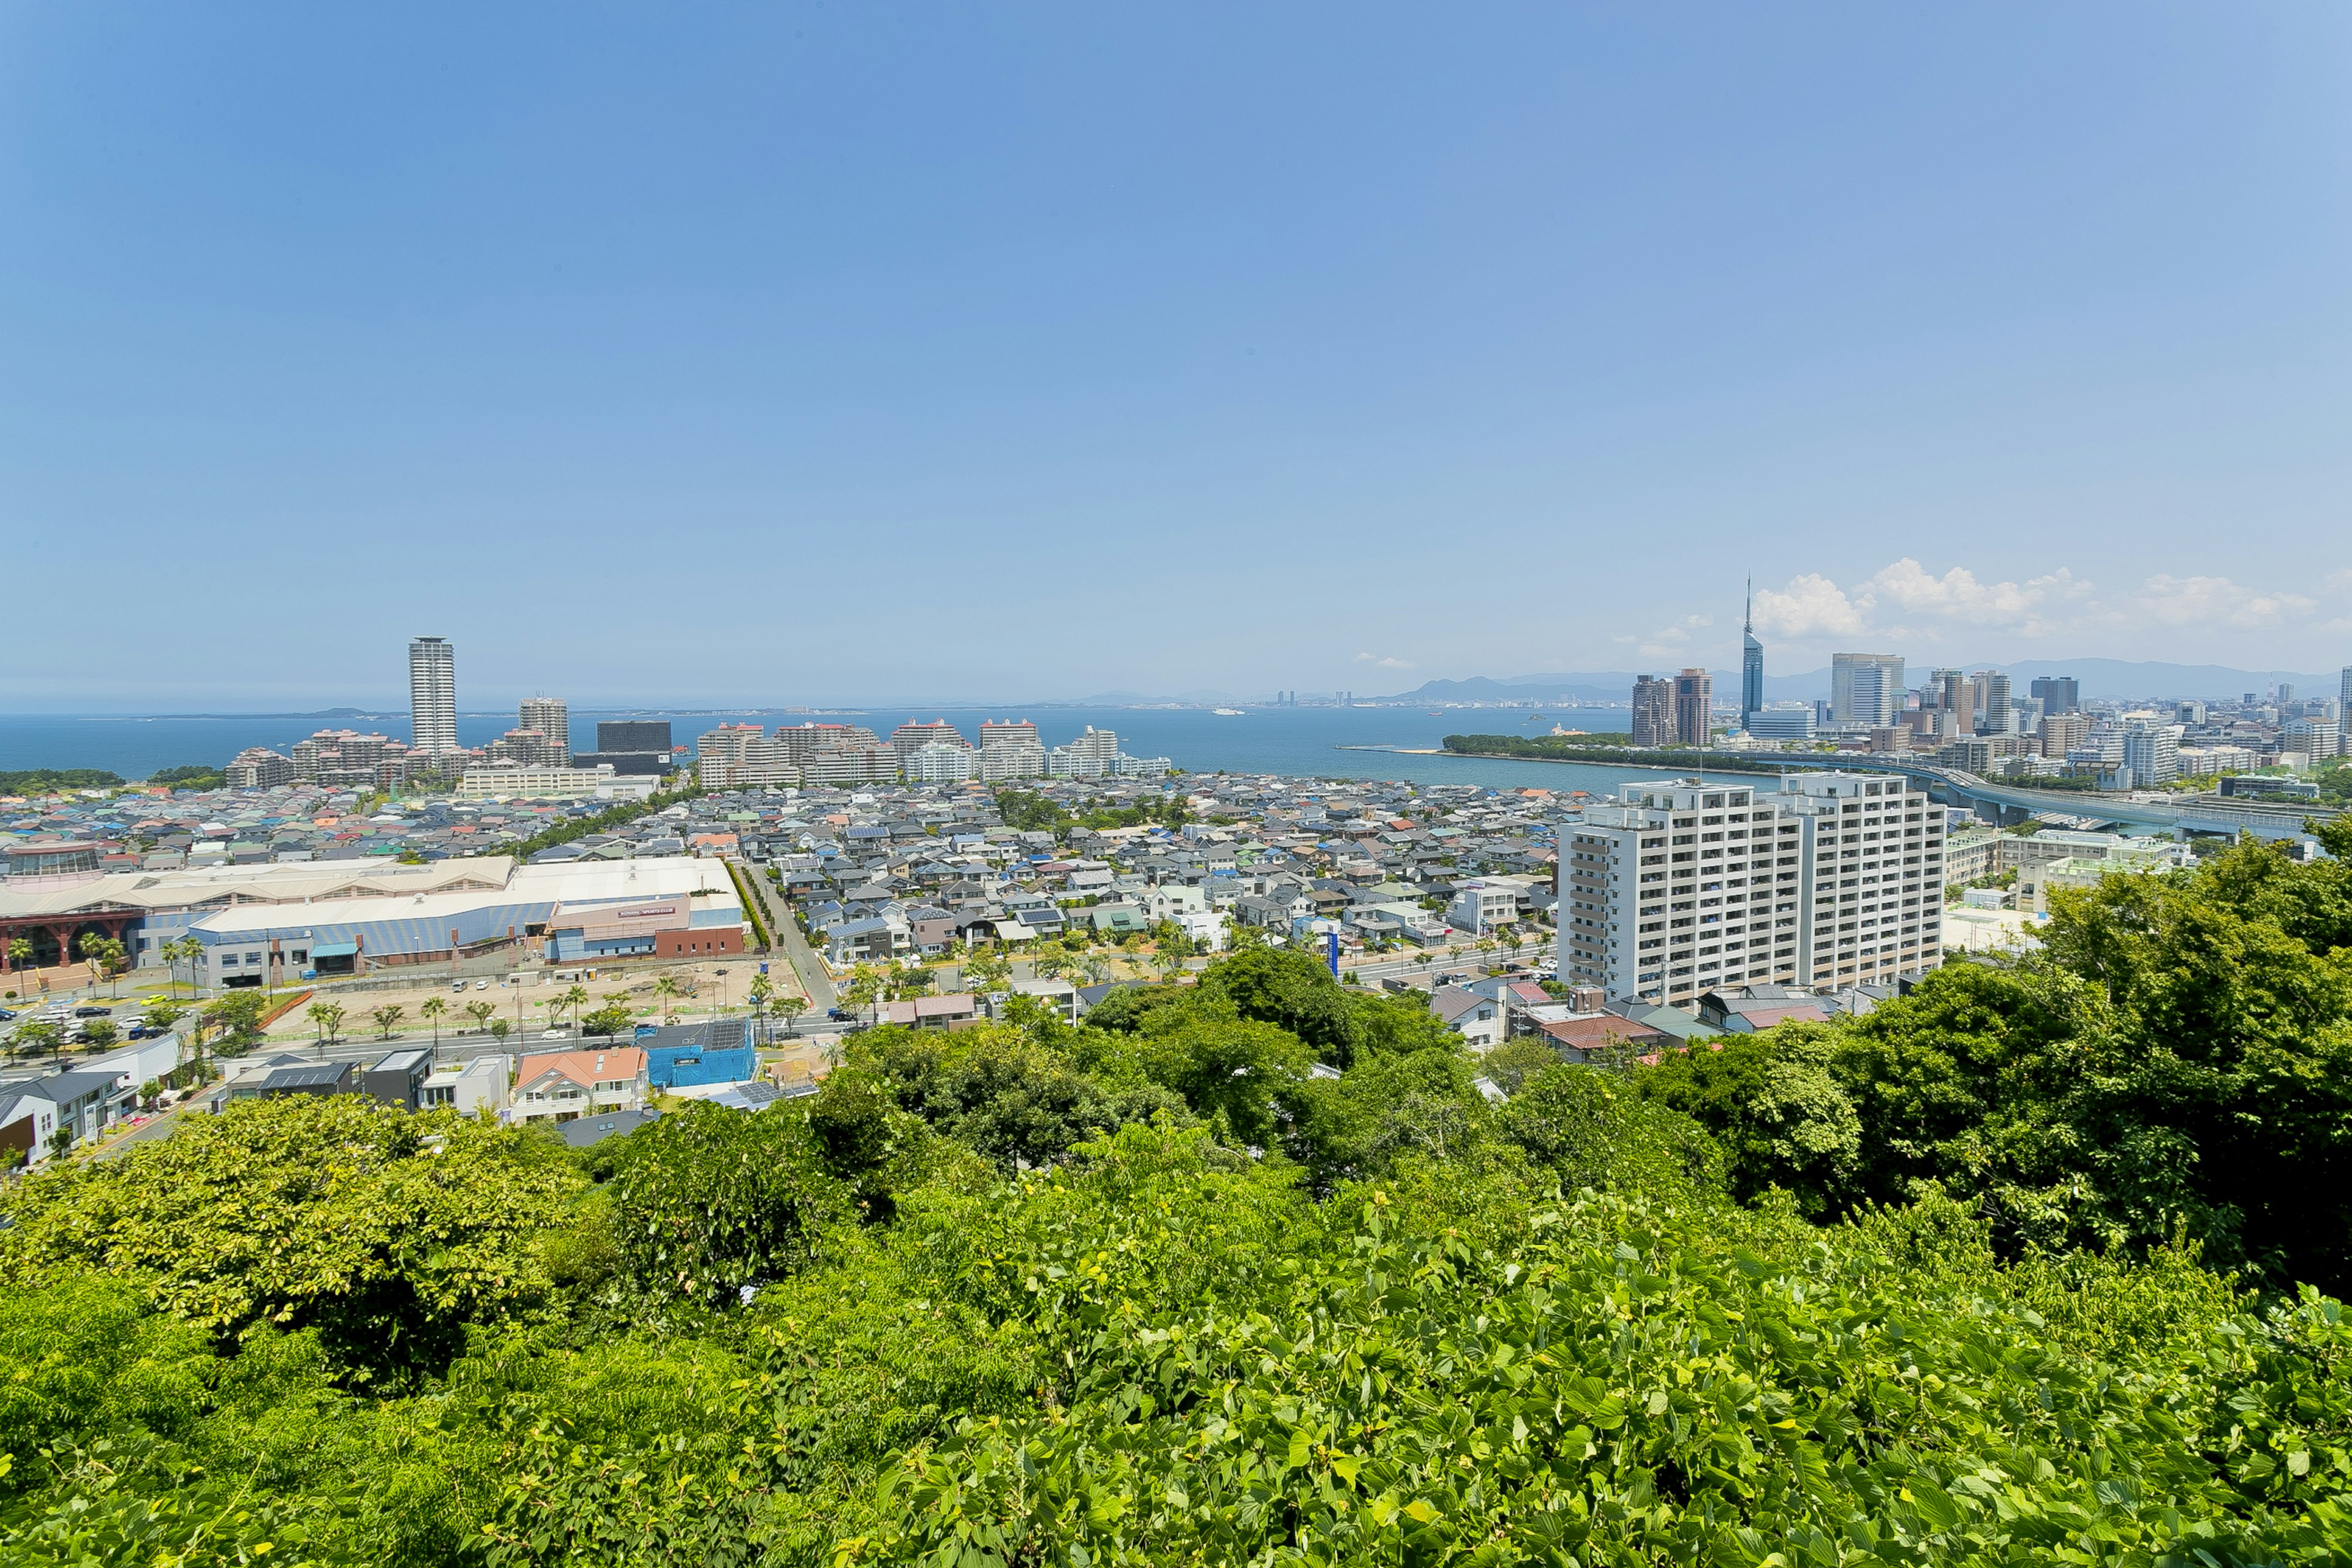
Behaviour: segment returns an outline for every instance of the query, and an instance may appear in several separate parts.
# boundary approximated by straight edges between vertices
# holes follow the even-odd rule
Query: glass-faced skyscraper
[[[453,754],[459,751],[456,717],[453,647],[443,637],[422,637],[411,640],[409,654],[412,692],[412,745],[417,753],[433,756]]]
[[[1761,644],[1754,636],[1752,623],[1752,583],[1751,579],[1743,622],[1742,690],[1742,727],[1746,728],[1749,720],[1763,708],[1763,651]]]

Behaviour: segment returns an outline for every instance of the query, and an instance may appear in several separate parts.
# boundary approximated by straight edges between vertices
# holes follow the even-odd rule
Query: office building
[[[596,748],[599,752],[655,752],[667,753],[673,750],[672,727],[668,721],[599,721],[596,726]]]
[[[617,773],[636,776],[659,775],[673,770],[673,738],[669,721],[619,721],[596,723],[596,751],[573,756],[573,765],[582,768],[611,767]]]
[[[2277,687],[2274,700],[2282,706],[2293,702],[2295,699],[2295,686],[2292,683],[2280,683]]]
[[[1671,743],[1676,735],[1674,683],[1666,679],[1644,675],[1636,679],[1632,696],[1631,742],[1637,747],[1657,747]]]
[[[2352,666],[2343,667],[2340,675],[2339,703],[2339,714],[2352,715]]]
[[[1903,706],[1905,660],[1898,655],[1840,653],[1832,657],[1832,721],[1840,724],[1875,728],[1891,725]]]
[[[1609,995],[1691,1005],[1704,990],[1732,984],[1780,983],[1827,988],[1921,973],[1939,963],[1945,814],[1904,780],[1872,774],[1826,773],[1790,775],[1770,790],[1707,785],[1693,779],[1624,785],[1616,803],[1587,806],[1583,821],[1563,828],[1559,870],[1559,973],[1570,984],[1600,984]]]
[[[1764,708],[1763,689],[1764,664],[1762,646],[1752,631],[1752,586],[1751,583],[1743,619],[1741,722],[1743,729],[1748,729],[1750,720]]]
[[[1712,731],[1711,675],[1703,668],[1685,668],[1675,679],[1675,732],[1676,740],[1685,745],[1704,746],[1709,743]]]
[[[535,760],[545,765],[561,766],[571,756],[568,702],[563,700],[536,697],[525,700],[520,704],[518,729],[536,732],[545,738],[546,744],[542,755]]]
[[[2044,715],[2074,713],[2080,710],[2079,680],[2073,677],[2045,677],[2033,679],[2029,689],[2031,695],[2042,701]]]
[[[1976,717],[1975,732],[1987,735],[2001,735],[2012,732],[2014,727],[2010,700],[2010,679],[2005,673],[1989,669],[1979,673],[1974,677]]]
[[[408,645],[412,691],[412,751],[427,762],[460,752],[457,728],[453,647],[444,637],[418,637]]]
[[[1811,704],[1787,703],[1761,710],[1746,716],[1745,726],[1748,733],[1755,739],[1774,741],[1811,740],[1816,733],[1815,714]]]

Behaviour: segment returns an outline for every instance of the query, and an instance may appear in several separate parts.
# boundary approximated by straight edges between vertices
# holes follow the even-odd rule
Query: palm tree
[[[774,984],[768,975],[762,973],[755,976],[748,987],[748,999],[755,1016],[755,1037],[764,1037],[764,1016],[774,992]]]
[[[438,995],[433,995],[420,1005],[419,1013],[432,1024],[434,1044],[437,1049],[438,1037],[438,1021],[447,1009],[447,1000]]]
[[[12,968],[22,969],[28,966],[35,952],[33,943],[27,937],[16,936],[7,941],[6,949]]]
[[[379,1026],[381,1038],[389,1038],[394,1027],[404,1015],[404,1009],[397,1005],[388,1005],[373,1010],[369,1016]]]
[[[574,984],[552,1000],[550,1005],[551,1013],[559,1018],[567,1012],[574,1014],[589,1001],[590,997],[583,986]]]
[[[334,1004],[322,1002],[306,1008],[306,1015],[319,1028],[320,1045],[328,1043],[332,1039],[346,1013],[345,1009]]]
[[[665,974],[656,980],[653,988],[656,994],[660,1000],[664,1023],[667,1025],[671,1021],[672,1004],[682,993],[682,988],[674,976]]]

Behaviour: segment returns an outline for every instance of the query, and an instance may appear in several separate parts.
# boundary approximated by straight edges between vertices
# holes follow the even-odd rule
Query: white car
[[[543,1033],[540,1037],[543,1040],[564,1040],[572,1037],[568,1030],[559,1029],[551,1029]]]

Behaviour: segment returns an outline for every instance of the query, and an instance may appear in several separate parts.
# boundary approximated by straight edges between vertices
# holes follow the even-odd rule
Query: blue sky
[[[263,709],[398,697],[411,633],[453,637],[467,705],[540,688],[589,703],[1033,698],[1129,690],[1403,689],[1429,677],[1730,661],[1743,576],[1754,573],[1775,669],[1812,668],[1839,646],[1901,650],[1922,663],[2092,655],[2320,669],[2352,660],[2352,10],[2322,5],[1024,6],[62,6],[0,4],[0,518],[15,578],[0,710]]]

